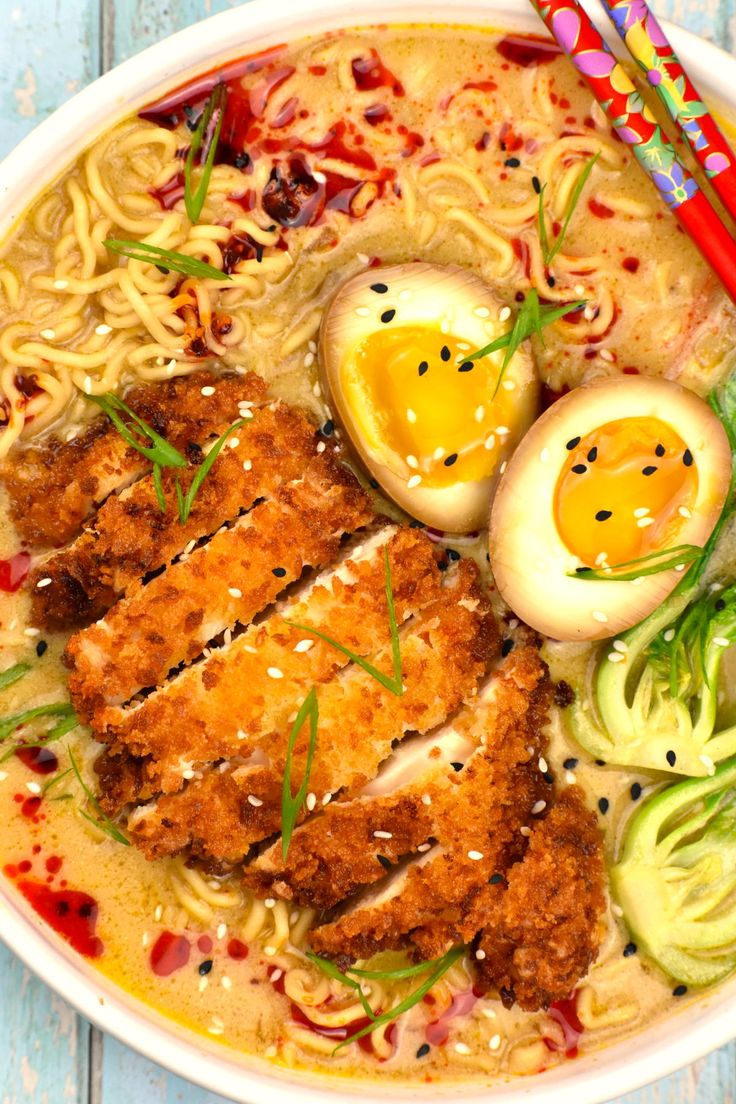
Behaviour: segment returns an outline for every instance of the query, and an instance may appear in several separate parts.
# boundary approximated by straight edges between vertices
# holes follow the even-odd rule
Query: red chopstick
[[[657,94],[670,116],[677,125],[730,215],[736,219],[736,157],[727,140],[711,115],[657,20],[644,0],[601,0],[613,23],[632,57],[644,72],[648,83]]]
[[[617,61],[587,14],[576,0],[532,0],[533,5],[560,46],[592,89],[594,95],[621,139],[627,144],[641,166],[721,282],[732,300],[736,303],[736,244],[725,225],[676,153],[623,68]]]

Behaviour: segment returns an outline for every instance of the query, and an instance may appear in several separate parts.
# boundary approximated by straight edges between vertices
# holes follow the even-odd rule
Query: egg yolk
[[[607,423],[583,438],[578,437],[565,442],[569,454],[557,483],[554,505],[555,519],[559,535],[572,553],[587,567],[613,566],[637,559],[677,543],[677,533],[691,513],[697,495],[698,477],[693,455],[679,435],[667,424],[653,417],[635,417]]]
[[[473,362],[462,359],[473,349],[468,342],[430,327],[408,326],[375,331],[360,344],[342,370],[342,386],[368,446],[385,456],[388,451],[398,454],[427,487],[439,487],[487,478],[497,465],[499,450],[515,432],[514,379],[506,375],[494,398],[500,369],[486,357]]]

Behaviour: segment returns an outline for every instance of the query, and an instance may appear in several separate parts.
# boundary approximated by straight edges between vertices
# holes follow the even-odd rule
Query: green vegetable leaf
[[[103,244],[109,252],[135,260],[151,264],[168,271],[174,271],[191,278],[225,281],[231,279],[230,275],[198,258],[143,242],[124,239],[106,239]]]
[[[376,1017],[367,1025],[351,1035],[339,1044],[332,1053],[335,1053],[351,1043],[361,1038],[387,1023],[391,1022],[415,1006],[452,967],[465,953],[465,948],[457,945],[440,958],[420,965],[430,968],[431,972],[424,982],[420,985],[402,1001],[393,1008]]]
[[[380,671],[368,661],[340,643],[330,636],[315,628],[285,619],[285,623],[302,631],[310,633],[336,649],[356,664],[388,690],[397,696],[402,696],[404,692],[401,667],[400,642],[393,595],[390,564],[387,546],[384,550],[385,574],[385,585],[392,652],[393,678]]]
[[[130,846],[130,842],[120,829],[107,817],[94,794],[88,787],[83,778],[73,751],[69,747],[68,752],[73,772],[88,801],[96,815],[93,817],[84,810],[80,810],[82,817],[113,840],[125,846]]]
[[[600,156],[600,151],[589,160],[574,187],[564,216],[561,229],[554,245],[550,249],[546,231],[543,195],[546,185],[541,188],[539,195],[539,233],[545,267],[549,265],[562,247],[573,216],[581,197],[586,184],[594,167]]]
[[[70,767],[65,770],[57,773],[44,783],[41,790],[42,795],[46,795],[59,783],[71,774],[73,773],[72,768]]]
[[[330,960],[319,956],[311,952],[307,951],[305,956],[327,976],[338,981],[355,992],[366,1014],[371,1020],[375,1020],[376,1016],[363,992],[361,983],[349,977],[344,973]]]
[[[135,413],[131,409],[125,402],[112,392],[101,395],[85,395],[86,399],[98,405],[110,419],[118,432],[129,445],[153,463],[162,467],[185,467],[187,463],[186,459],[179,451]],[[144,439],[151,443],[146,445],[135,436],[135,431],[120,417],[120,411],[124,412],[131,420]]]
[[[316,690],[312,687],[303,702],[294,721],[288,743],[282,790],[282,860],[286,861],[293,832],[297,818],[306,798],[310,774],[316,746],[319,712]],[[309,743],[303,780],[296,794],[292,796],[291,787],[291,772],[293,751],[300,731],[307,719],[309,720]]]
[[[185,190],[184,195],[187,214],[192,223],[196,223],[200,216],[207,193],[224,117],[227,88],[223,82],[219,81],[212,90],[201,115],[188,152],[184,168]],[[215,127],[208,146],[199,184],[194,190],[192,176],[195,159],[200,152],[213,116],[214,112],[218,112]]]
[[[152,479],[157,500],[160,509],[162,513],[166,513],[167,506],[162,483],[162,470],[160,464],[156,463],[153,467],[152,474]]]
[[[244,425],[248,419],[239,419],[228,428],[217,440],[210,450],[197,471],[185,496],[182,491],[177,477],[176,483],[177,501],[180,522],[183,524],[188,520],[194,500],[203,482],[227,440],[234,431]]]
[[[31,668],[29,664],[22,662],[14,665],[0,672],[0,690],[7,688],[25,676]]]
[[[658,550],[641,557],[602,568],[578,567],[573,573],[568,573],[568,577],[586,580],[619,581],[628,581],[670,570],[680,565],[692,564],[700,561],[705,554],[705,547],[688,544],[683,544]]]
[[[69,719],[73,717],[76,725],[76,718],[71,704],[67,702],[58,702],[32,708],[4,718],[0,719],[0,742],[5,740],[19,727],[37,718],[56,716]],[[37,746],[37,741],[31,746]]]

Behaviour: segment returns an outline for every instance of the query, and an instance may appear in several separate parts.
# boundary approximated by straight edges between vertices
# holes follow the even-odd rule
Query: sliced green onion
[[[349,977],[344,973],[330,960],[319,956],[311,952],[307,951],[305,956],[327,976],[338,981],[355,992],[367,1016],[372,1020],[376,1020],[376,1015],[367,1000],[363,992],[361,983]]]
[[[102,243],[111,252],[135,260],[151,264],[168,271],[174,271],[184,276],[198,279],[231,280],[230,275],[198,258],[143,242],[124,239],[107,239]]]
[[[130,842],[118,827],[107,816],[101,808],[97,799],[84,781],[75,757],[70,747],[68,751],[72,769],[80,786],[97,816],[93,817],[84,810],[80,810],[82,817],[103,833],[122,845],[130,846]]]
[[[194,500],[203,482],[228,438],[235,430],[243,426],[248,419],[239,419],[228,428],[215,442],[197,471],[186,495],[184,495],[177,479],[176,486],[179,520],[183,524],[188,520]]]
[[[397,696],[402,696],[404,692],[401,665],[400,642],[393,595],[390,564],[387,546],[384,550],[385,574],[385,585],[392,652],[393,678],[380,671],[368,661],[334,639],[330,636],[315,628],[285,619],[285,623],[292,627],[316,636],[340,652],[365,671],[385,688]]]
[[[156,463],[153,467],[152,474],[152,479],[157,500],[160,509],[162,513],[166,513],[167,506],[162,483],[162,470],[160,464]]]
[[[30,665],[24,662],[20,662],[0,672],[0,690],[7,688],[25,676],[31,669]]]
[[[56,785],[73,772],[71,766],[64,771],[58,772],[43,785],[41,791],[42,795],[47,795]]]
[[[312,686],[299,710],[291,731],[288,743],[282,790],[282,860],[286,861],[295,824],[306,797],[308,789],[308,784],[316,746],[319,712],[316,690]],[[302,727],[309,719],[309,743],[303,780],[296,794],[292,796],[291,789],[291,771],[293,750]]]
[[[171,444],[135,413],[125,402],[111,391],[101,395],[85,395],[86,399],[98,405],[110,419],[118,432],[129,445],[153,463],[162,467],[185,467],[187,462],[184,456]],[[150,441],[150,445],[144,445],[135,437],[131,429],[120,416],[120,411],[124,412],[134,423],[144,437]]]
[[[67,702],[58,702],[32,708],[4,718],[0,719],[0,742],[6,740],[17,728],[31,720],[42,717],[58,716],[64,718],[75,718],[72,705]]]
[[[547,184],[541,188],[539,195],[539,233],[545,267],[549,265],[560,250],[562,246],[572,218],[582,195],[583,190],[600,155],[600,151],[589,160],[572,191],[565,214],[560,232],[554,244],[550,250],[546,230],[544,213],[543,194]]]
[[[192,139],[185,163],[184,175],[185,185],[184,197],[187,215],[192,223],[196,223],[200,216],[207,193],[224,117],[227,92],[225,84],[220,81],[215,85],[205,105]],[[197,189],[193,189],[192,173],[195,160],[200,151],[213,115],[216,110],[219,114],[202,169],[202,173]]]
[[[568,573],[568,577],[586,580],[619,581],[630,581],[637,578],[657,574],[679,566],[697,562],[706,554],[703,547],[690,544],[683,544],[653,552],[642,557],[599,569],[586,567],[577,568],[574,572]]]

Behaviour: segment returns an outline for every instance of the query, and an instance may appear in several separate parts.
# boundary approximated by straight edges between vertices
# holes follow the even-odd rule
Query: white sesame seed
[[[0,772],[0,782],[2,782],[6,780],[8,776],[7,772],[1,771]]]
[[[633,513],[635,518],[639,518],[647,516],[650,512],[650,507],[641,507],[634,510]]]
[[[422,481],[421,475],[415,474],[409,478],[406,485],[408,489],[412,489],[420,485]]]
[[[264,1056],[268,1058],[275,1058],[278,1052],[276,1045],[269,1045],[264,1052]]]
[[[324,441],[320,441],[316,447],[316,452],[319,454],[323,453],[326,449],[326,444]]]
[[[709,776],[715,775],[715,765],[713,760],[709,756],[705,755],[700,755],[699,758],[700,760],[706,768]]]
[[[55,290],[65,290],[69,285],[69,281],[64,279],[58,279],[54,281],[53,286]]]
[[[459,1042],[455,1044],[455,1050],[458,1054],[463,1055],[471,1055],[471,1050],[465,1043]]]
[[[44,588],[52,583],[52,577],[44,577],[38,581],[36,585],[37,589]]]
[[[431,849],[431,845],[428,841],[418,846],[417,851],[420,853],[424,853]]]
[[[576,775],[571,771],[567,771],[565,774],[565,780],[568,785],[574,785],[576,782]]]
[[[538,767],[539,771],[543,774],[547,773],[548,769],[548,763],[544,757],[540,757],[538,761]]]
[[[198,990],[201,994],[205,991],[209,984],[209,981],[207,977],[200,977],[198,984]]]
[[[186,780],[191,780],[195,775],[195,771],[191,768],[187,768],[182,771],[182,778]]]
[[[505,436],[509,435],[510,429],[506,426],[502,425],[496,427],[495,431],[498,436]]]
[[[450,325],[449,321],[445,318],[443,318],[440,323],[440,331],[444,334],[448,334],[450,329]]]
[[[413,469],[417,469],[419,465],[417,457],[411,454],[406,456],[406,460],[407,466]]]
[[[242,598],[242,592],[239,588],[235,587],[228,588],[228,593],[231,597],[236,598]]]
[[[615,360],[613,353],[609,349],[605,348],[600,350],[599,354],[602,359],[607,362],[611,363]]]
[[[227,926],[225,923],[221,923],[216,930],[216,935],[218,939],[223,939],[227,933]]]
[[[417,420],[417,416],[414,410],[410,408],[407,408],[406,415],[407,421],[411,424],[415,424]]]
[[[682,517],[686,519],[691,519],[692,515],[691,511],[685,506],[680,506],[678,512]]]
[[[361,263],[365,265],[370,263],[370,256],[364,253],[359,252],[355,254],[357,259]]]
[[[315,641],[312,639],[303,639],[296,644],[293,651],[297,653],[304,653],[310,650],[314,645]]]
[[[538,800],[532,807],[531,811],[532,815],[537,815],[545,809],[547,805],[546,801],[542,800]]]
[[[388,840],[393,838],[391,832],[380,830],[376,830],[373,834],[374,837],[380,839]]]
[[[495,1033],[489,1041],[489,1048],[493,1051],[499,1050],[501,1043],[501,1036]]]
[[[40,629],[32,627],[29,627],[24,630],[24,635],[31,637],[35,637],[40,635]]]
[[[641,528],[645,528],[650,526],[654,524],[656,519],[649,516],[645,516],[637,519],[637,527]]]
[[[161,920],[163,912],[163,906],[159,904],[156,907],[154,913],[154,920],[157,922]]]
[[[240,441],[238,437],[234,437],[229,439],[228,444],[231,449],[236,449],[240,446]]]
[[[277,948],[272,946],[264,946],[264,954],[270,957],[275,956],[277,952]]]
[[[304,368],[310,368],[314,364],[315,360],[315,354],[311,351],[306,354],[304,361]]]
[[[105,336],[112,332],[112,327],[105,323],[100,323],[95,329],[95,333],[100,336]]]
[[[44,340],[51,341],[56,337],[56,331],[50,328],[47,328],[40,331],[40,335]]]
[[[432,804],[432,797],[428,794],[424,794],[421,799],[423,804],[428,806]]]
[[[483,306],[475,307],[473,312],[477,317],[484,318],[488,318],[491,313],[488,307]]]
[[[312,391],[314,396],[319,398],[322,392],[320,384],[318,380],[313,386]]]
[[[247,799],[250,805],[257,808],[263,806],[263,801],[253,794],[249,794]]]
[[[625,641],[619,639],[614,640],[612,645],[613,649],[622,653],[625,654],[628,652],[629,648]]]
[[[308,343],[308,348],[310,352],[316,353],[317,351],[317,345],[315,341],[311,339]]]
[[[360,317],[366,317],[370,316],[370,310],[368,307],[360,306],[355,309],[355,314]]]
[[[214,386],[207,385],[209,386],[203,386],[200,390],[200,392],[203,396],[208,397],[215,395],[215,390]]]
[[[525,837],[529,837],[531,834],[531,829],[527,826],[522,826],[520,829],[520,834]]]
[[[30,793],[37,795],[41,792],[41,786],[36,782],[32,781],[25,783],[26,787]]]
[[[499,472],[502,476],[505,472],[507,468],[508,463],[505,459],[500,466],[499,471]]]
[[[273,909],[276,904],[275,898],[266,898],[263,902],[265,907],[269,909]]]
[[[331,792],[324,793],[322,800],[322,805],[325,806],[329,804],[333,796]]]
[[[443,458],[445,454],[445,449],[439,445],[433,452],[433,460],[437,461]]]
[[[492,434],[485,439],[484,445],[485,449],[491,451],[495,446],[495,436]]]
[[[611,907],[612,913],[619,918],[624,916],[623,910],[617,903],[613,903]]]
[[[539,458],[541,463],[546,464],[549,460],[550,452],[549,454],[549,449],[546,447],[541,450]]]
[[[478,949],[475,953],[476,959],[481,961],[486,958],[486,952],[482,949]]]
[[[500,309],[498,317],[499,317],[499,321],[504,322],[510,318],[511,314],[511,310],[509,306],[505,306]]]
[[[84,378],[83,387],[84,392],[88,395],[92,393],[93,380],[88,376]]]
[[[584,308],[583,315],[586,321],[593,321],[596,316],[597,308],[594,304],[590,304]]]
[[[281,968],[277,968],[272,972],[271,977],[271,982],[278,982],[282,977],[284,972]]]
[[[721,636],[713,637],[713,642],[716,646],[725,648],[729,647],[731,642],[726,638]]]
[[[480,423],[483,421],[485,414],[485,409],[483,405],[479,405],[476,409],[474,415],[476,422]]]
[[[481,1006],[481,1012],[484,1017],[488,1019],[496,1019],[496,1014],[495,1010],[491,1008],[486,1006]]]
[[[585,287],[581,284],[576,284],[573,290],[575,294],[578,298],[582,297],[585,293]]]
[[[483,853],[476,850],[472,850],[467,853],[467,857],[475,861],[479,861],[483,859]]]
[[[305,803],[308,811],[313,811],[316,806],[317,800],[316,796],[312,791],[307,795]]]
[[[232,980],[227,976],[223,976],[221,979],[221,983],[222,987],[226,990],[232,990]]]
[[[613,651],[608,654],[608,660],[612,663],[620,663],[626,661],[626,656],[619,652]]]
[[[516,383],[512,378],[507,378],[502,381],[502,388],[507,391],[512,391],[516,389]]]
[[[166,374],[170,376],[171,374],[172,376],[176,368],[177,364],[176,360],[172,358],[166,366]]]
[[[283,672],[279,668],[275,667],[268,667],[267,674],[270,678],[275,679],[279,679],[283,678]]]
[[[224,1034],[224,1026],[217,1023],[212,1023],[208,1028],[208,1033],[217,1036]]]
[[[592,614],[593,619],[600,623],[607,623],[609,619],[605,613],[601,611],[593,611]]]
[[[664,641],[668,643],[673,640],[676,634],[674,628],[666,630],[663,635]]]

